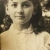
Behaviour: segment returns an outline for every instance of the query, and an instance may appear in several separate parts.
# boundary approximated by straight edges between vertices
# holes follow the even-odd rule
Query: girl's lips
[[[26,16],[16,16],[14,17],[24,18]]]

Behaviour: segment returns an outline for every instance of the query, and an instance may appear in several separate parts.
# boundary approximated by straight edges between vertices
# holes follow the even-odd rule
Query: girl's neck
[[[13,24],[14,29],[19,30],[17,31],[21,31],[28,28],[30,25],[30,23],[26,23],[24,24]]]

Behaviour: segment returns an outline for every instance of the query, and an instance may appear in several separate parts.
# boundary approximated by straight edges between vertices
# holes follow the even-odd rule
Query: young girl
[[[39,5],[39,1],[36,0],[5,0],[4,2],[6,3],[3,4],[5,5],[5,9],[6,11],[5,11],[7,13],[7,15],[9,15],[12,20],[12,23],[10,27],[9,30],[6,31],[2,33],[1,33],[1,50],[48,50],[49,48],[47,48],[45,45],[46,45],[47,41],[49,37],[49,33],[46,32],[44,31],[44,32],[41,32],[42,31],[42,26],[43,24],[42,23],[43,21],[42,21],[42,18],[39,13],[37,15],[36,12],[37,12],[37,8],[38,8],[38,6],[41,6]],[[39,10],[38,11],[39,11]],[[36,14],[36,15],[35,14]],[[47,39],[46,39],[47,38]],[[48,45],[48,44],[47,45]]]

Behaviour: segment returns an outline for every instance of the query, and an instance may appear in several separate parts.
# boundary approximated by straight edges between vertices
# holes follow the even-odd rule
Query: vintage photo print
[[[50,0],[0,0],[0,50],[50,50]]]

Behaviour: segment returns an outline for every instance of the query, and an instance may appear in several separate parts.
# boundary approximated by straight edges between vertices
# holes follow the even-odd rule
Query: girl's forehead
[[[29,0],[9,0],[9,2],[27,2],[31,0]]]

